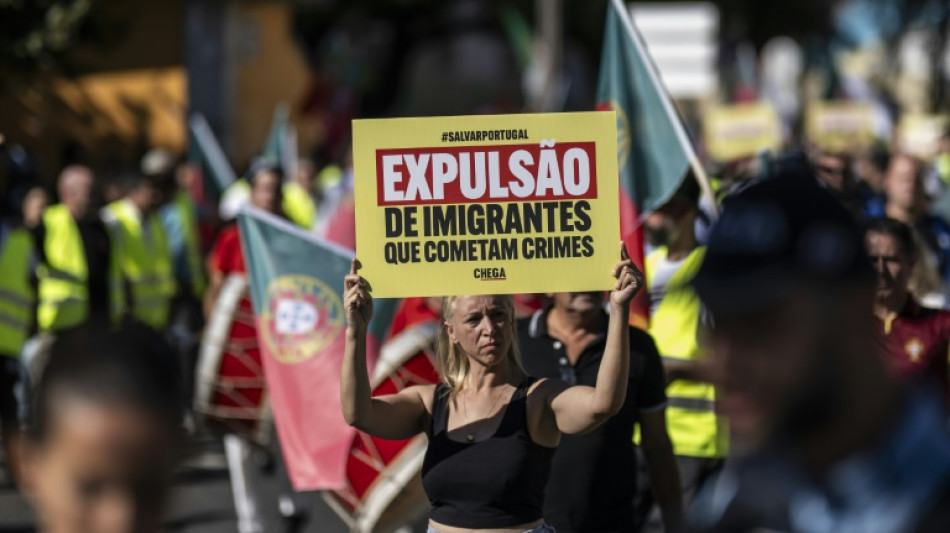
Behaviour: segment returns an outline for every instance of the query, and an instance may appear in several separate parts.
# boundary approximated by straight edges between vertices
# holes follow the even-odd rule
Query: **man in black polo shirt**
[[[631,366],[626,400],[621,412],[593,431],[583,435],[563,435],[553,463],[544,504],[544,517],[559,533],[582,532],[588,533],[629,532],[636,529],[633,502],[636,479],[636,457],[632,440],[635,423],[640,422],[642,446],[654,484],[653,489],[668,529],[674,531],[680,528],[683,513],[679,477],[665,423],[665,387],[660,359],[652,338],[642,330],[630,328]],[[600,292],[553,293],[551,306],[519,321],[518,332],[523,361],[529,375],[562,379],[571,384],[595,385],[605,345],[608,317],[603,305],[604,293]]]

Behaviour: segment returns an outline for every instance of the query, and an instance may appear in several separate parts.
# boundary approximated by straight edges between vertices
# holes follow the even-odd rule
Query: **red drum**
[[[232,274],[226,279],[205,330],[198,362],[196,381],[195,412],[200,423],[213,432],[239,435],[263,445],[267,445],[271,419],[252,303],[249,296],[247,278],[242,275]]]
[[[324,498],[354,532],[362,533],[391,531],[403,525],[424,518],[428,512],[428,502],[421,485],[421,469],[427,445],[426,435],[419,435],[409,440],[395,441],[377,438],[359,432],[353,440],[347,462],[347,485],[345,489],[325,492]],[[439,327],[436,322],[426,322],[410,328],[383,344],[376,366],[372,382],[374,395],[392,394],[411,386],[435,383],[439,380],[434,349]]]

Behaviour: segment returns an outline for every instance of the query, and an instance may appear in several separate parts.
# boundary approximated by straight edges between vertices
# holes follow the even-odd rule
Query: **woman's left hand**
[[[618,306],[627,307],[630,303],[636,294],[640,291],[644,284],[644,274],[633,262],[630,258],[626,248],[625,244],[621,243],[621,260],[614,267],[612,274],[617,280],[615,288],[610,294],[610,298],[611,304]]]

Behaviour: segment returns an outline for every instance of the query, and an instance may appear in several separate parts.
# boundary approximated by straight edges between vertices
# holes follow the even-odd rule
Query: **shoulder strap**
[[[528,377],[518,386],[511,399],[509,405],[504,414],[499,433],[502,434],[512,430],[523,430],[527,431],[527,421],[528,421],[526,397],[532,385],[536,382],[538,378]]]
[[[429,437],[447,431],[448,405],[448,390],[444,383],[439,382],[436,386],[434,390],[432,413]]]
[[[539,378],[533,377],[527,377],[518,387],[513,395],[511,399],[511,403],[521,400],[526,398],[527,394],[531,387]]]

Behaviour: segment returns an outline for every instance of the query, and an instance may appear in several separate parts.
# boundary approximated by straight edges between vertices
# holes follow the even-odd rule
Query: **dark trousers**
[[[20,406],[17,396],[16,389],[21,379],[21,367],[18,357],[0,354],[0,431],[5,437],[19,431],[19,414]]]
[[[192,406],[195,383],[195,371],[200,344],[199,337],[204,322],[202,304],[194,295],[190,287],[182,286],[176,294],[171,303],[171,314],[167,331],[169,341],[178,357],[182,380],[182,389],[185,395],[182,399],[186,406]]]

